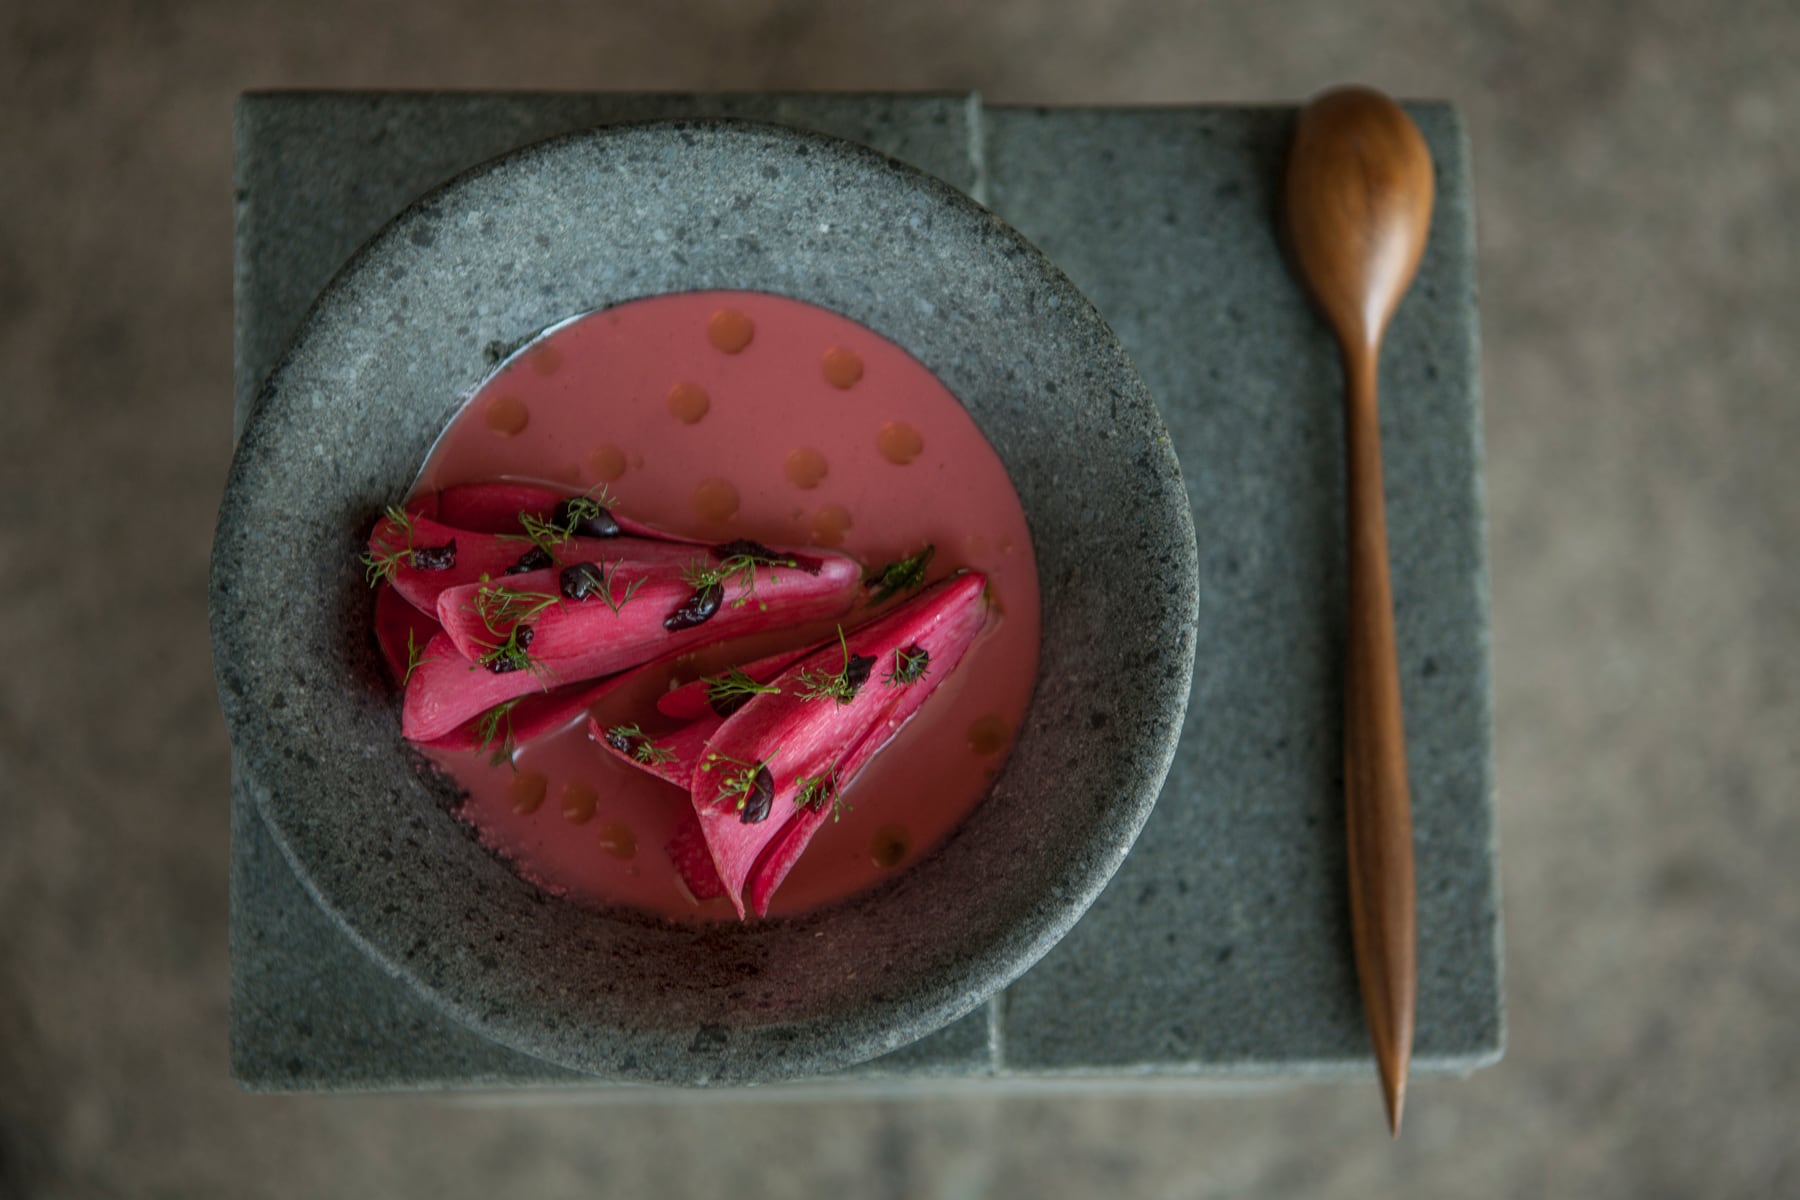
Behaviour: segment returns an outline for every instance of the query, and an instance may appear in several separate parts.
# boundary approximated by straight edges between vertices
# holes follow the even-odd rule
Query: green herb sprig
[[[426,646],[418,643],[416,637],[416,630],[409,628],[407,632],[407,661],[402,680],[402,688],[406,687],[414,673],[425,661],[425,652]]]
[[[482,643],[487,648],[476,660],[477,664],[498,674],[523,669],[543,671],[542,664],[530,658],[528,649],[534,635],[530,622],[545,610],[559,602],[557,595],[511,588],[501,585],[484,584],[478,588],[474,603],[464,607],[476,613],[491,636],[502,640],[494,644]]]
[[[713,564],[698,558],[689,560],[682,570],[683,581],[697,593],[715,585],[723,587],[735,584],[736,594],[729,602],[735,609],[756,600],[757,569],[764,566],[771,569],[771,579],[775,578],[773,571],[778,568],[798,568],[798,562],[791,558],[771,558],[756,554],[740,553],[731,555]],[[758,608],[766,612],[767,603],[757,600]]]
[[[743,702],[757,695],[780,694],[780,688],[773,684],[759,684],[739,667],[732,667],[719,676],[702,676],[700,682],[704,683],[709,701],[716,710]]]
[[[674,761],[678,757],[674,750],[656,744],[636,723],[612,726],[606,732],[606,738],[609,744],[627,753],[637,762],[652,766],[661,765]]]
[[[401,565],[410,565],[416,529],[413,519],[401,506],[387,506],[384,516],[393,529],[386,532],[361,554],[360,559],[365,568],[365,576],[369,586],[373,587],[384,581],[393,582]],[[388,536],[396,529],[404,539],[404,545],[395,545]]]
[[[620,614],[623,606],[633,599],[646,581],[647,577],[642,576],[627,583],[622,594],[615,597],[613,583],[618,570],[625,560],[622,556],[609,565],[604,562],[580,563],[565,569],[561,579],[561,587],[566,595],[582,599],[596,594],[616,616]]]
[[[828,801],[832,807],[832,819],[834,823],[838,822],[843,814],[854,810],[842,802],[839,792],[839,781],[837,775],[837,766],[835,762],[827,771],[819,775],[802,777],[796,781],[798,789],[795,798],[795,805],[802,810],[819,811]]]
[[[477,733],[480,739],[476,753],[488,755],[489,764],[495,766],[505,763],[510,766],[516,747],[512,723],[512,711],[521,698],[514,698],[487,710],[481,717],[477,726]]]
[[[854,701],[876,661],[873,656],[853,655],[849,652],[843,628],[839,624],[837,631],[843,656],[840,668],[834,672],[811,669],[802,670],[797,678],[801,688],[800,698],[808,701],[831,699],[844,706]]]
[[[503,540],[530,542],[552,558],[557,559],[557,549],[575,538],[575,530],[584,522],[599,516],[614,502],[603,483],[596,494],[592,492],[560,503],[550,518],[542,518],[530,512],[519,512],[518,519],[523,533],[497,535]],[[557,513],[561,513],[562,521],[556,519]]]
[[[702,772],[718,771],[719,787],[713,802],[722,805],[729,805],[736,811],[745,812],[752,798],[765,789],[772,790],[772,776],[768,768],[781,751],[778,747],[766,758],[753,763],[715,752],[708,752],[700,766]]]
[[[893,653],[893,668],[882,677],[885,685],[891,687],[909,686],[924,678],[928,671],[930,659],[929,651],[915,643],[904,648],[897,648]]]
[[[920,587],[925,581],[927,570],[935,551],[935,544],[927,544],[922,550],[913,556],[892,562],[865,574],[864,587],[872,592],[869,603],[877,606],[899,594]]]

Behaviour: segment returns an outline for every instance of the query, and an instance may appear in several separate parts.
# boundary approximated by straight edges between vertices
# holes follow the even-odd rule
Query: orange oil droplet
[[[528,815],[534,812],[542,805],[547,793],[547,778],[539,772],[527,771],[515,774],[508,787],[509,806],[516,815]]]
[[[1011,729],[1000,716],[990,715],[978,719],[969,726],[967,733],[968,744],[976,754],[984,757],[996,754],[1005,748],[1010,739]]]
[[[666,399],[668,410],[674,418],[685,424],[695,424],[705,417],[710,408],[710,398],[704,387],[690,382],[678,382],[669,389]]]
[[[847,347],[835,346],[825,352],[821,360],[821,371],[826,381],[834,387],[841,389],[850,389],[862,379],[864,367],[860,355],[854,350]]]
[[[754,325],[749,316],[738,309],[721,309],[714,312],[709,319],[707,331],[709,340],[714,347],[727,354],[741,353],[754,338]]]
[[[840,505],[824,505],[814,513],[812,521],[811,538],[814,544],[825,546],[836,546],[842,543],[846,531],[853,524],[849,511]]]
[[[599,831],[599,842],[602,849],[611,856],[627,862],[636,856],[637,842],[635,833],[630,826],[615,821],[602,826]]]
[[[910,847],[909,834],[904,827],[897,825],[887,825],[879,829],[872,838],[870,845],[870,858],[874,865],[883,869],[891,869],[899,865],[905,858]]]
[[[624,452],[615,445],[608,443],[595,447],[587,457],[588,468],[597,480],[603,482],[614,482],[623,476],[627,468],[627,461]]]
[[[790,452],[785,459],[784,472],[789,481],[801,489],[809,490],[817,487],[827,475],[828,465],[824,455],[812,447],[801,447]]]
[[[529,423],[529,411],[525,403],[512,395],[502,394],[487,403],[484,412],[484,420],[490,431],[502,436],[513,436],[523,431]]]
[[[551,376],[559,371],[563,363],[563,354],[555,345],[543,344],[527,352],[526,359],[528,364],[535,373],[542,376]]]
[[[692,504],[696,513],[704,520],[721,523],[728,521],[736,515],[739,505],[739,494],[734,485],[723,479],[709,478],[697,485],[692,496]]]
[[[560,796],[563,815],[572,823],[581,824],[591,820],[594,815],[597,802],[597,794],[591,786],[579,781],[570,781],[563,785]]]
[[[915,460],[923,450],[923,440],[918,430],[906,422],[890,421],[883,425],[877,436],[877,445],[884,458],[897,465],[906,465]]]

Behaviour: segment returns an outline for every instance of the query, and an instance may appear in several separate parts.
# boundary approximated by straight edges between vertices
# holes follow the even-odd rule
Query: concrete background
[[[1800,489],[1791,478],[1800,432],[1790,334],[1800,313],[1800,154],[1783,125],[1800,107],[1800,11],[1783,4],[1289,4],[1027,3],[872,5],[733,0],[697,5],[402,3],[99,3],[66,7],[0,3],[0,516],[0,950],[0,1196],[706,1195],[1041,1196],[1407,1195],[1772,1196],[1800,1190],[1791,1126],[1800,1106],[1800,816]],[[995,102],[1287,101],[1348,77],[1459,103],[1469,117],[1478,179],[1510,1042],[1507,1061],[1470,1079],[1416,1081],[1401,1143],[1386,1143],[1373,1083],[1202,1093],[994,1096],[810,1106],[617,1106],[243,1096],[226,1079],[226,747],[213,696],[203,605],[208,537],[230,445],[230,101],[249,86],[978,89]]]

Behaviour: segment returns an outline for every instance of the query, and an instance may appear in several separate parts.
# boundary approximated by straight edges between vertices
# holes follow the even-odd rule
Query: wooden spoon
[[[1337,338],[1345,370],[1349,567],[1344,754],[1350,901],[1356,965],[1391,1131],[1398,1136],[1411,1053],[1416,992],[1416,951],[1413,843],[1386,537],[1377,401],[1377,367],[1383,332],[1416,272],[1427,240],[1434,195],[1432,159],[1417,126],[1391,98],[1370,89],[1352,87],[1323,92],[1301,112],[1291,150],[1286,181],[1286,215],[1292,255]]]

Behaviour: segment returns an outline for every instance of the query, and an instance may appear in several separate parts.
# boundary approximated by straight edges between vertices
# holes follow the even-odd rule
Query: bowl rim
[[[953,186],[860,144],[808,130],[763,122],[714,117],[631,122],[574,131],[520,148],[468,168],[415,199],[352,255],[317,296],[257,395],[235,450],[214,543],[210,612],[215,663],[227,725],[256,809],[299,880],[321,909],[367,953],[444,1013],[503,1044],[606,1080],[684,1084],[767,1081],[836,1070],[892,1050],[964,1017],[1034,964],[1073,926],[1116,871],[1149,816],[1174,755],[1186,709],[1194,662],[1197,591],[1194,529],[1178,465],[1159,414],[1115,335],[1072,282],[1016,230]],[[739,139],[748,136],[804,146],[909,190],[1006,246],[1038,285],[1057,295],[1109,343],[1107,367],[1146,431],[1141,461],[1164,485],[1158,495],[1171,538],[1166,576],[1185,614],[1167,671],[1154,686],[1159,728],[1139,736],[1135,776],[1081,855],[1071,860],[1039,903],[1012,915],[1003,944],[985,955],[938,967],[923,994],[866,998],[853,1005],[859,1019],[821,1018],[804,1024],[799,1038],[785,1030],[779,1054],[743,1071],[708,1062],[693,1070],[669,1071],[667,1057],[638,1066],[616,1057],[597,1056],[587,1041],[549,1036],[470,995],[460,978],[448,982],[413,964],[357,903],[349,902],[329,883],[344,867],[323,861],[315,833],[286,796],[290,791],[266,753],[233,670],[241,645],[232,628],[242,614],[232,583],[242,554],[247,509],[233,502],[258,480],[254,465],[265,436],[273,437],[284,386],[326,325],[328,316],[390,247],[433,209],[453,207],[461,192],[501,169],[529,167],[582,147],[624,146],[634,139],[672,134]],[[537,336],[541,328],[516,341],[502,358]],[[757,288],[805,300],[805,294]],[[468,396],[461,395],[448,408],[454,413]],[[614,298],[584,312],[624,302]]]

